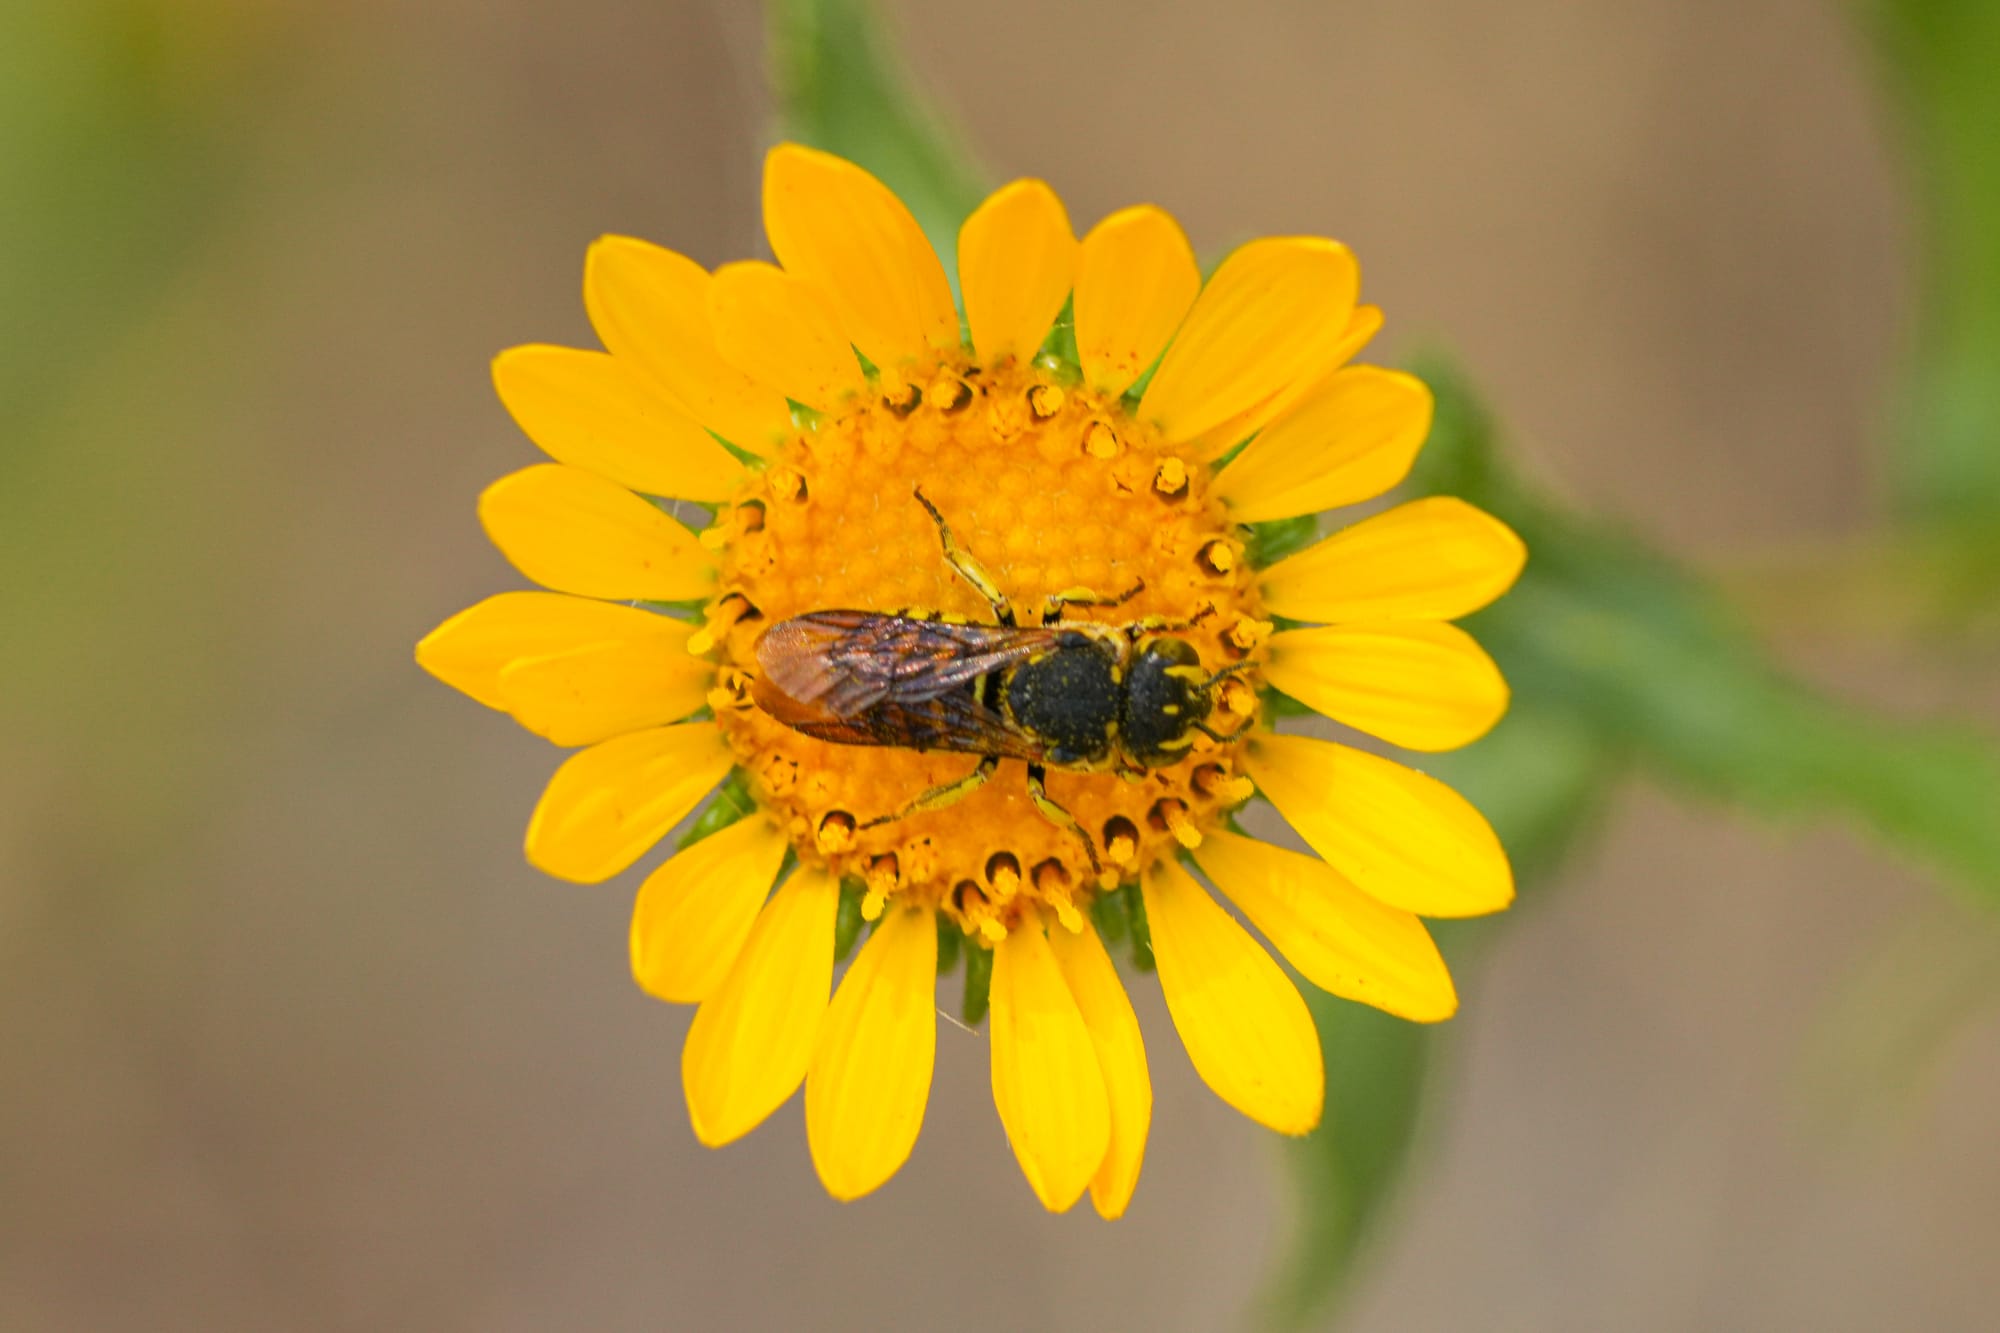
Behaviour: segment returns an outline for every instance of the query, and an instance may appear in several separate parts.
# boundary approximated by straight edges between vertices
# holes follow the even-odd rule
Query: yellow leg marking
[[[1205,607],[1193,616],[1185,619],[1170,619],[1159,615],[1144,617],[1125,626],[1128,636],[1135,642],[1144,635],[1160,633],[1182,633],[1195,627],[1215,613],[1215,608],[1212,604]]]
[[[872,819],[860,825],[860,829],[868,829],[889,823],[920,813],[944,808],[965,798],[991,778],[999,765],[999,756],[989,756],[982,759],[974,770],[962,778],[935,788],[919,796],[896,812]]]
[[[1109,888],[1104,870],[1095,846],[1088,834],[1068,811],[1048,796],[1045,786],[1046,771],[1043,765],[1032,764],[1028,766],[1027,785],[1031,799],[1040,813],[1055,826],[1073,833],[1081,842],[1086,853],[1093,875],[1103,887]]]
[[[913,493],[938,528],[945,560],[973,589],[989,602],[996,618],[1002,625],[1014,626],[1015,620],[1011,604],[993,577],[968,550],[961,545],[936,507],[918,489]]]
[[[1144,580],[1140,579],[1124,592],[1114,597],[1106,598],[1087,588],[1079,587],[1051,594],[1045,600],[1042,618],[1044,626],[1058,623],[1067,607],[1089,607],[1106,608],[1119,606],[1141,593],[1146,587]]]

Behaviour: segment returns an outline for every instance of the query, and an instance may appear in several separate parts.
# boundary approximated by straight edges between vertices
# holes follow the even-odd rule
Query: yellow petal
[[[1097,1054],[1106,1089],[1110,1121],[1110,1139],[1104,1158],[1090,1184],[1093,1203],[1100,1215],[1108,1219],[1122,1216],[1136,1188],[1149,1132],[1153,1093],[1138,1019],[1111,960],[1095,931],[1087,923],[1081,931],[1052,930],[1047,937],[1068,987],[1079,1008]]]
[[[1015,927],[996,948],[991,983],[991,1072],[995,1103],[1007,1136],[1031,1188],[1049,1211],[1063,1212],[1075,1203],[1105,1160],[1111,1129],[1105,1081],[1093,1041],[1046,938],[1032,918]]]
[[[504,711],[508,706],[500,690],[501,673],[516,662],[567,651],[581,644],[643,638],[654,633],[672,633],[680,623],[644,610],[555,593],[516,591],[494,595],[448,619],[416,646],[416,660],[425,670],[487,706]]]
[[[630,367],[606,353],[533,344],[508,350],[495,359],[492,372],[500,397],[523,431],[558,462],[575,465],[638,492],[715,503],[733,496],[746,474],[741,464],[706,432]]]
[[[699,1007],[682,1051],[683,1087],[696,1137],[707,1147],[720,1147],[747,1134],[789,1098],[803,1080],[826,1008],[832,975],[834,923],[838,896],[836,882],[822,871],[801,869],[793,875],[759,914],[741,954],[721,986]]]
[[[680,254],[633,238],[606,235],[590,247],[585,270],[585,304],[600,339],[619,360],[646,373],[690,418],[741,448],[765,454],[793,430],[790,409],[781,394],[754,381],[723,359],[715,344],[707,303],[711,277],[700,265]]]
[[[742,950],[789,847],[789,840],[769,820],[753,815],[722,828],[681,851],[649,875],[637,895],[630,933],[631,964],[636,981],[649,995],[677,1003],[697,1003],[707,999],[721,985]]]
[[[1141,883],[1163,993],[1178,1033],[1198,1074],[1222,1100],[1257,1122],[1284,1134],[1303,1135],[1319,1124],[1324,1094],[1323,1058],[1313,1019],[1296,987],[1264,949],[1173,861],[1162,861]]]
[[[1269,684],[1326,716],[1406,749],[1443,752],[1469,743],[1488,732],[1506,711],[1510,692],[1497,666],[1470,636],[1453,625],[1431,621],[1391,621],[1291,630],[1270,639],[1263,674]]]
[[[1194,302],[1201,285],[1200,269],[1184,233],[1170,214],[1150,204],[1124,209],[1102,220],[1083,240],[1077,252],[1074,299],[1075,332],[1084,376],[1089,386],[1109,395],[1121,395],[1157,360]]]
[[[556,772],[531,818],[526,837],[527,859],[545,872],[574,882],[597,883],[624,870],[684,818],[725,775],[734,760],[715,723],[701,722],[652,729],[607,740],[571,756]]]
[[[1250,242],[1232,253],[1209,280],[1173,341],[1139,405],[1140,416],[1158,423],[1170,441],[1190,440],[1294,384],[1315,382],[1326,373],[1347,329],[1358,286],[1358,270],[1347,247],[1319,238],[1269,238]]]
[[[937,1028],[936,1007],[937,927],[930,910],[892,910],[858,954],[827,1011],[807,1075],[805,1105],[809,1148],[821,1181],[830,1194],[844,1202],[863,1196],[886,1182],[907,1159],[918,1137],[932,1080]]]
[[[761,384],[821,412],[833,413],[866,387],[861,369],[827,299],[803,281],[767,264],[751,261],[725,265],[714,273],[709,292],[709,310],[716,343],[724,359]]]
[[[499,674],[499,692],[505,708],[527,729],[562,747],[586,745],[622,734],[680,720],[703,707],[714,676],[713,665],[688,653],[686,646],[694,625],[641,611],[644,621],[618,636],[585,641],[564,651],[510,662]]]
[[[959,234],[958,259],[962,290],[973,347],[981,362],[989,365],[1009,356],[1023,361],[1035,355],[1071,290],[1077,246],[1067,215],[1059,198],[1045,182],[1024,179],[1013,182],[996,191],[967,218]]]
[[[1324,385],[1325,381],[1358,352],[1379,330],[1383,322],[1382,310],[1370,304],[1356,307],[1338,343],[1326,354],[1322,371],[1300,377],[1249,408],[1202,433],[1191,442],[1194,452],[1205,458],[1215,457],[1260,431],[1265,425],[1287,414]]]
[[[1526,547],[1504,523],[1454,497],[1430,497],[1403,504],[1347,528],[1269,568],[1262,577],[1266,609],[1281,616],[1308,621],[1345,622],[1373,620],[1452,620],[1488,605],[1511,586],[1525,565]]]
[[[1449,1019],[1458,1002],[1449,972],[1422,922],[1413,914],[1386,906],[1358,890],[1326,862],[1225,831],[1210,829],[1193,855],[1204,871],[1299,973],[1322,990],[1419,1022]]]
[[[1429,388],[1411,375],[1364,365],[1338,371],[1284,417],[1263,430],[1220,474],[1215,486],[1238,522],[1251,523],[1309,514],[1376,498],[1405,479],[1431,425],[1433,405]]]
[[[815,285],[829,295],[848,339],[877,366],[896,367],[934,350],[955,349],[960,343],[958,317],[945,272],[915,219],[899,199],[873,175],[845,159],[789,142],[773,148],[767,156],[764,183],[764,223],[775,254],[787,272]]]
[[[622,487],[579,468],[544,463],[515,472],[491,484],[480,497],[478,514],[490,538],[516,568],[533,581],[558,591],[608,599],[675,601],[705,596],[713,586],[714,572],[694,535],[653,504]]]
[[[1461,796],[1433,778],[1384,758],[1332,742],[1287,735],[1264,735],[1251,742],[1247,771],[1262,792],[1313,848],[1360,889],[1386,904],[1425,916],[1455,917],[1485,914],[1505,907],[1513,898],[1513,882],[1507,856],[1483,816]]]

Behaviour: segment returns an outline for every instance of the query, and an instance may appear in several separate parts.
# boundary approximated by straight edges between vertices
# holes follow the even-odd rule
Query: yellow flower
[[[1113,903],[1142,908],[1167,1005],[1195,1070],[1227,1103],[1283,1134],[1305,1134],[1320,1120],[1324,1079],[1313,1021],[1293,981],[1186,867],[1185,857],[1300,974],[1323,989],[1423,1022],[1455,1011],[1453,983],[1419,918],[1497,911],[1513,894],[1507,859],[1483,818],[1443,784],[1365,749],[1275,732],[1258,708],[1260,683],[1391,745],[1436,752],[1475,740],[1504,712],[1507,689],[1490,659],[1450,621],[1487,604],[1514,581],[1525,551],[1507,527],[1459,501],[1432,497],[1387,509],[1260,570],[1246,526],[1369,501],[1402,481],[1430,425],[1430,393],[1407,374],[1345,363],[1380,325],[1345,246],[1313,237],[1256,240],[1231,254],[1205,283],[1176,222],[1152,206],[1116,212],[1077,241],[1059,199],[1037,180],[1000,189],[964,223],[959,246],[964,325],[945,272],[905,207],[868,172],[829,154],[784,144],[765,165],[765,223],[780,266],[735,262],[715,271],[641,241],[610,236],[589,251],[584,300],[607,351],[516,347],[494,364],[499,396],[552,460],[500,479],[480,499],[488,535],[540,591],[502,593],[452,618],[418,645],[418,662],[445,681],[574,752],[554,775],[526,833],[529,860],[569,881],[602,882],[637,861],[732,773],[755,807],[666,859],[640,886],[630,941],[636,978],[654,996],[699,1006],[682,1055],[686,1101],[700,1141],[719,1146],[750,1132],[803,1085],[811,1155],[828,1191],[849,1200],[886,1182],[913,1150],[932,1082],[940,953],[990,959],[992,1084],[997,1110],[1028,1182],[1049,1209],[1066,1210],[1088,1189],[1099,1213],[1121,1215],[1138,1180],[1152,1090],[1134,1011],[1092,919]],[[830,609],[932,613],[992,624],[990,605],[949,563],[918,491],[1014,606],[1129,591],[1117,610],[1068,614],[1155,625],[1192,644],[1217,713],[1174,762],[1135,773],[1054,769],[1038,802],[1013,762],[950,806],[896,813],[973,769],[971,755],[815,740],[755,702],[760,635],[787,618]],[[1320,854],[1281,851],[1227,827],[1254,789]],[[875,926],[834,990],[835,933],[844,884]],[[696,501],[715,515],[697,533],[661,501]]]

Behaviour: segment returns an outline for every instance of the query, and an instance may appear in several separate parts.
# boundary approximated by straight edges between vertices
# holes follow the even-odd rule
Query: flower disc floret
[[[791,730],[748,700],[758,638],[771,623],[828,607],[911,611],[991,624],[992,609],[943,559],[938,529],[914,495],[920,489],[1025,616],[1059,593],[1136,594],[1113,609],[1067,613],[1173,625],[1212,673],[1242,663],[1268,633],[1239,534],[1208,490],[1208,470],[1131,415],[1122,400],[1069,383],[1054,368],[1010,361],[987,369],[954,359],[916,380],[868,394],[778,451],[719,526],[726,532],[717,598],[707,612],[725,683],[718,717],[761,805],[779,815],[804,860],[866,884],[870,920],[888,900],[924,905],[996,940],[1031,902],[1070,920],[1100,886],[1076,834],[1050,823],[1029,799],[1019,761],[955,805],[877,824],[921,794],[966,775],[975,757],[877,746],[836,747]],[[1108,878],[1129,879],[1186,845],[1251,793],[1232,746],[1199,735],[1187,759],[1127,781],[1106,773],[1050,772],[1049,792],[1095,844]],[[1233,733],[1254,711],[1254,688],[1238,677],[1221,690],[1220,730]]]

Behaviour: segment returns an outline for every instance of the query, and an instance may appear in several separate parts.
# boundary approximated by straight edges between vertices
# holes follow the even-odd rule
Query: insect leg
[[[1083,845],[1094,877],[1102,882],[1103,868],[1095,846],[1088,834],[1068,811],[1048,796],[1045,785],[1046,770],[1043,764],[1029,764],[1027,771],[1027,785],[1031,799],[1041,814],[1053,824],[1076,835]]]
[[[1156,633],[1179,633],[1193,628],[1214,614],[1216,609],[1213,603],[1205,606],[1192,617],[1177,620],[1159,616],[1148,616],[1132,622],[1125,627],[1128,637],[1135,642],[1144,635]]]
[[[1235,741],[1247,733],[1256,722],[1254,715],[1246,719],[1234,732],[1220,733],[1203,719],[1194,723],[1195,727],[1211,739],[1226,744]],[[1228,678],[1241,675],[1253,669],[1253,663],[1245,662],[1233,665],[1215,673],[1202,682],[1198,687],[1205,697],[1220,682]]]
[[[982,758],[977,766],[965,777],[932,789],[922,794],[895,812],[869,820],[857,826],[862,829],[872,828],[924,812],[944,808],[968,796],[991,778],[997,769],[1000,759],[996,754]]]
[[[1089,589],[1080,587],[1049,595],[1045,600],[1042,621],[1045,626],[1058,623],[1066,607],[1116,607],[1138,595],[1146,586],[1142,577],[1124,592],[1112,598],[1101,597]]]
[[[1256,719],[1253,717],[1245,720],[1234,732],[1223,733],[1210,726],[1206,721],[1199,721],[1194,724],[1196,728],[1211,739],[1224,744],[1233,742],[1245,735],[1255,724]]]
[[[917,489],[914,494],[938,528],[945,561],[976,591],[989,602],[998,623],[1012,628],[1016,622],[1011,604],[992,576],[969,551],[961,545],[936,507]]]
[[[1246,661],[1237,663],[1214,673],[1205,680],[1200,687],[1205,692],[1225,679],[1244,674],[1254,669],[1255,664]]]

